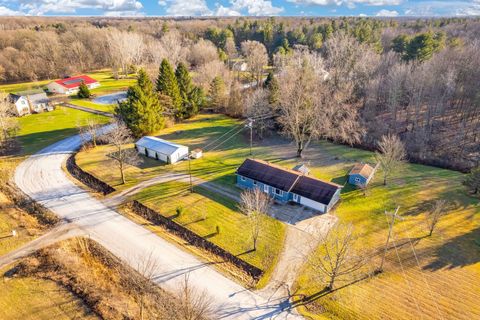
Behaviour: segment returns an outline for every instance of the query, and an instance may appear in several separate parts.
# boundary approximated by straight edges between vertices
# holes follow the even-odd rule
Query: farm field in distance
[[[403,272],[395,252],[391,250],[388,254],[386,272],[316,299],[300,310],[315,318],[368,318],[377,317],[390,318],[394,309],[401,319],[412,313],[434,319],[439,313],[445,317],[468,318],[480,312],[478,304],[480,285],[476,280],[480,275],[480,256],[476,241],[480,228],[480,207],[476,199],[468,196],[462,183],[463,174],[453,171],[415,164],[405,164],[390,180],[386,187],[382,185],[381,174],[377,174],[366,197],[360,191],[348,186],[343,189],[341,200],[334,213],[343,222],[351,222],[366,249],[373,252],[383,247],[387,234],[388,225],[384,213],[385,209],[391,211],[399,204],[403,220],[395,222],[394,237],[398,243],[404,243],[399,251]],[[244,159],[249,156],[248,136],[239,134],[217,148],[215,143],[207,147],[203,158],[192,161],[192,174],[234,191],[234,172]],[[313,143],[307,151],[303,160],[311,170],[314,176],[343,185],[346,180],[346,175],[356,161],[374,162],[373,153],[327,142]],[[243,125],[238,121],[221,115],[201,115],[158,133],[160,137],[195,148],[207,145],[235,126]],[[270,136],[264,140],[254,142],[253,156],[290,168],[297,164],[295,149],[288,141],[276,136]],[[77,154],[77,162],[82,168],[118,188],[118,174],[114,169],[112,160],[107,157],[108,145]],[[142,166],[127,168],[127,186],[120,186],[121,190],[154,177],[168,170],[187,173],[187,162],[167,166],[148,159]],[[435,199],[445,199],[450,203],[449,212],[441,221],[437,232],[431,237],[427,237],[424,214]],[[306,268],[300,272],[295,285],[296,293],[308,296],[316,294],[322,289],[312,284],[315,278],[310,269]],[[392,298],[387,306],[383,298],[375,294],[380,290]],[[419,260],[417,265],[409,239],[412,243]],[[367,299],[372,307],[366,311],[363,307]],[[460,310],[452,307],[451,302],[464,307]],[[370,266],[372,271],[378,261],[374,258]],[[430,289],[425,289],[425,281],[428,281]],[[143,201],[149,201],[149,197],[144,195]],[[155,199],[153,193],[150,199]]]

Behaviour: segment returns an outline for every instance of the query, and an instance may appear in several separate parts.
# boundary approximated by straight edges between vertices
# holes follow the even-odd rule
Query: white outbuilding
[[[177,162],[183,159],[188,158],[189,151],[188,147],[170,142],[156,137],[150,136],[144,136],[139,140],[135,143],[135,147],[138,152],[150,158],[156,159],[167,163],[172,164]]]

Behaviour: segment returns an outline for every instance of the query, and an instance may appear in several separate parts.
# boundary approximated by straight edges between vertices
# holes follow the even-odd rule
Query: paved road
[[[290,312],[288,297],[271,299],[247,290],[238,284],[227,278],[205,263],[119,214],[70,181],[61,167],[71,153],[79,147],[81,142],[77,135],[61,141],[43,150],[24,161],[16,170],[15,181],[20,189],[64,219],[79,226],[91,237],[134,268],[141,268],[139,261],[144,257],[152,256],[157,261],[159,266],[154,274],[154,281],[167,290],[174,291],[180,286],[185,274],[189,274],[190,283],[210,296],[217,309],[217,319],[299,319],[298,315]]]

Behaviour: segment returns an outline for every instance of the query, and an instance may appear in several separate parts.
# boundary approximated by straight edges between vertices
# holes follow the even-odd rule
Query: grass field
[[[22,154],[31,154],[55,142],[72,135],[78,133],[77,124],[83,125],[87,118],[94,118],[103,123],[107,123],[110,119],[103,116],[95,115],[82,111],[60,107],[51,112],[47,112],[29,115],[18,118],[20,129],[18,133],[18,140],[21,144],[22,148]]]
[[[324,296],[318,296],[313,303],[300,309],[303,313],[319,319],[372,319],[453,318],[470,319],[480,317],[480,207],[478,199],[470,197],[461,183],[465,175],[454,171],[407,163],[393,175],[387,186],[382,186],[380,173],[373,179],[368,197],[348,185],[343,190],[340,203],[334,212],[341,222],[353,224],[363,249],[372,252],[382,247],[386,239],[388,227],[383,210],[392,210],[399,204],[403,220],[396,223],[393,237],[399,245],[398,251],[392,250],[388,252],[386,272],[378,276],[346,287]],[[220,115],[201,115],[196,118],[163,130],[159,133],[160,137],[186,145],[191,148],[200,147],[206,150],[204,158],[192,161],[192,173],[234,190],[234,171],[249,153],[248,133],[244,132],[237,135],[228,134],[216,143],[208,145],[235,126],[241,130],[240,122]],[[355,162],[361,161],[374,162],[373,153],[327,142],[313,143],[302,161],[306,163],[314,176],[341,184],[345,183],[347,174]],[[254,144],[253,153],[256,157],[288,167],[292,167],[299,162],[295,157],[295,146],[279,137],[270,137]],[[104,169],[113,167],[111,161],[106,155],[108,147],[101,147],[86,153],[82,152],[77,157],[78,162],[83,168],[113,185],[118,184],[118,173]],[[151,178],[166,170],[187,172],[187,163],[167,166],[148,160],[143,166],[128,168],[129,186]],[[436,199],[446,199],[449,203],[448,214],[440,221],[437,232],[431,237],[427,237],[424,216]],[[312,295],[322,290],[323,286],[306,266],[300,274],[296,286],[299,294]],[[374,259],[369,266],[372,270],[378,261]],[[418,258],[417,264],[412,246]]]
[[[188,184],[179,182],[169,182],[144,189],[133,197],[166,217],[170,218],[201,236],[216,244],[249,263],[263,270],[269,271],[274,264],[275,259],[281,250],[286,227],[279,221],[266,216],[262,220],[261,226],[262,230],[258,240],[258,246],[256,251],[252,251],[253,245],[251,238],[249,218],[238,211],[236,202],[200,187],[195,187],[195,193],[191,193],[188,189]],[[177,217],[176,208],[182,208],[183,212]],[[216,233],[217,225],[220,229],[220,233]]]
[[[0,319],[48,320],[53,319],[97,319],[97,317],[88,311],[80,300],[72,295],[69,291],[52,281],[33,278],[7,278],[2,274],[0,281]]]

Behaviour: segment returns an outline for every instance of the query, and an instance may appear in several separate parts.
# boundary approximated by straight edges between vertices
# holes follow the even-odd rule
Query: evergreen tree
[[[269,72],[269,73],[265,82],[265,86],[269,91],[269,103],[273,105],[277,103],[278,102],[279,86],[278,82],[273,73],[274,72]]]
[[[79,92],[78,90],[77,96],[80,98],[89,98],[91,95],[90,91],[86,84],[82,81],[82,82],[79,87]]]
[[[225,85],[223,80],[220,76],[216,76],[212,81],[210,85],[209,94],[210,102],[210,106],[215,109],[219,109],[224,107],[226,100],[226,94]]]
[[[176,77],[180,94],[182,101],[181,118],[185,119],[190,117],[198,113],[199,109],[204,105],[205,101],[205,96],[202,89],[193,85],[191,77],[186,67],[183,63],[179,63],[175,72]]]
[[[124,101],[119,103],[115,109],[115,112],[118,117],[123,120],[128,127],[136,137],[155,132],[163,128],[165,122],[162,114],[163,112],[163,108],[158,99],[156,92],[154,91],[153,84],[144,69],[140,69],[137,78],[137,84],[129,88],[127,94],[127,99]]]
[[[159,93],[170,97],[172,101],[172,111],[175,116],[175,118],[180,119],[182,114],[182,99],[175,74],[168,60],[163,59],[159,70],[159,74],[156,83],[156,88]]]

